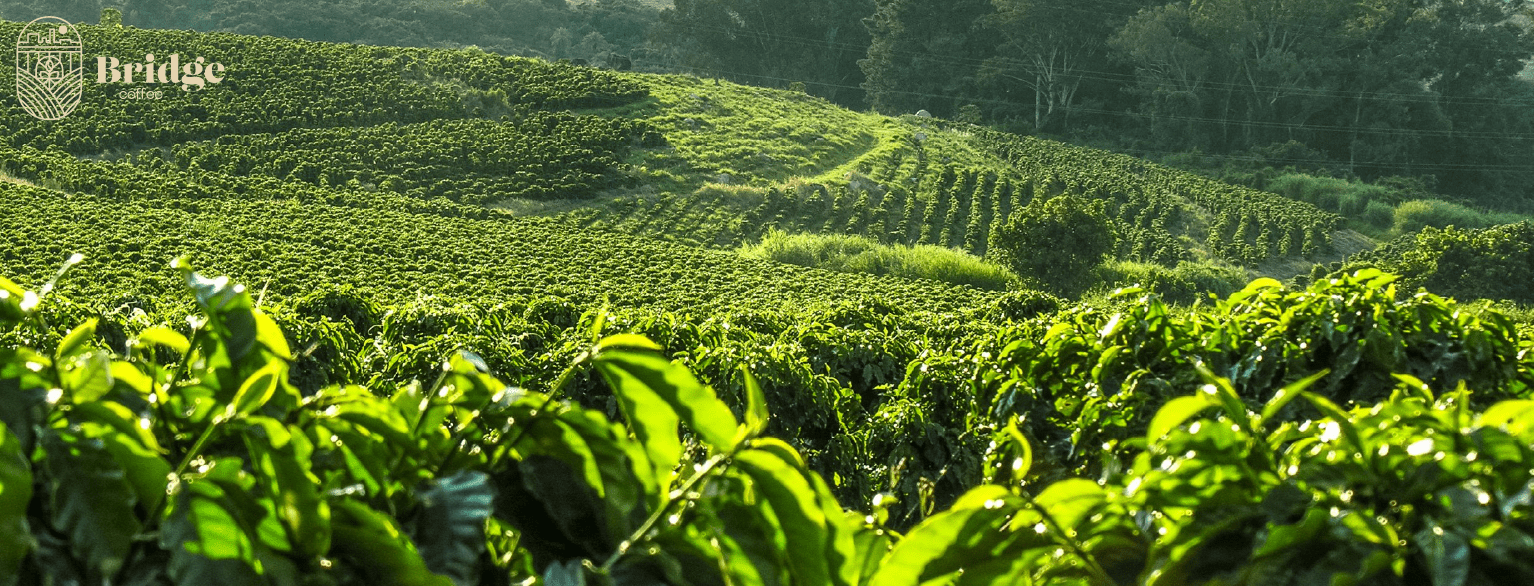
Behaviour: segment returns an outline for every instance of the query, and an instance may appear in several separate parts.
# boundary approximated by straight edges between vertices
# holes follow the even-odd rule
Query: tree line
[[[1324,174],[1358,178],[1421,177],[1442,192],[1484,205],[1526,208],[1534,167],[1529,147],[1534,139],[1534,88],[1524,70],[1534,48],[1528,0],[1200,0],[826,0],[676,0],[666,3],[631,0],[483,0],[475,2],[388,1],[369,3],[221,0],[175,3],[157,0],[0,0],[0,17],[19,21],[50,13],[77,22],[94,22],[102,8],[119,8],[130,26],[228,31],[380,45],[480,47],[490,51],[653,71],[684,71],[758,85],[801,88],[845,106],[899,115],[924,110],[941,117],[991,124],[1013,132],[1051,134],[1156,158],[1193,151],[1237,165],[1300,166]],[[1275,151],[1304,156],[1273,157]]]

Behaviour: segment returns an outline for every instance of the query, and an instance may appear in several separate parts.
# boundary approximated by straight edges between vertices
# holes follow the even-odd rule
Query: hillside
[[[1123,156],[917,115],[890,117],[847,110],[806,95],[685,77],[622,73],[487,53],[331,44],[263,37],[81,26],[92,50],[127,55],[180,51],[229,65],[224,82],[153,99],[94,84],[73,116],[46,123],[0,100],[0,583],[277,586],[1053,584],[1495,584],[1494,575],[1534,581],[1534,354],[1528,328],[1490,307],[1412,292],[1415,285],[1462,286],[1468,295],[1507,295],[1533,275],[1534,223],[1478,230],[1424,228],[1329,276],[1327,263],[1374,244],[1334,212]],[[858,252],[790,265],[765,249],[797,243]],[[1071,300],[1031,288],[1055,270],[1093,284]],[[1103,245],[1079,264],[990,264],[996,258],[1051,259]],[[1046,242],[1024,220],[1065,217]],[[1257,275],[1325,277],[1296,288]]]
[[[1332,256],[1340,220],[1312,206],[1113,154],[918,116],[894,118],[850,111],[802,93],[749,87],[691,77],[617,73],[478,52],[363,47],[227,35],[128,29],[101,32],[107,51],[132,55],[170,44],[242,68],[236,79],[181,99],[126,101],[90,94],[78,115],[52,125],[36,125],[13,105],[0,118],[14,146],[57,146],[80,156],[242,176],[255,176],[477,204],[690,245],[729,249],[756,240],[767,231],[864,235],[884,243],[940,245],[984,256],[995,225],[1034,199],[1068,193],[1107,201],[1120,226],[1117,259],[1173,266],[1184,260],[1216,260],[1286,278],[1309,271],[1306,261]],[[281,76],[282,69],[314,67],[326,62],[321,76]],[[179,121],[147,128],[133,122],[144,118]]]

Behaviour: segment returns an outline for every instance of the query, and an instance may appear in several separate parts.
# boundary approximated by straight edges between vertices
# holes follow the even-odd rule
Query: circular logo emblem
[[[79,105],[83,92],[83,51],[82,38],[76,28],[65,20],[50,15],[33,20],[22,31],[17,42],[16,78],[18,102],[30,115],[43,120],[59,120],[73,112]]]

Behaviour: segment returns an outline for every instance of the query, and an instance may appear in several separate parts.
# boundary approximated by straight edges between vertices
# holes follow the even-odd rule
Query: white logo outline
[[[28,23],[18,37],[16,48],[16,85],[18,102],[27,113],[41,120],[59,120],[71,114],[79,105],[83,96],[84,82],[83,38],[76,26],[59,17],[43,16]]]

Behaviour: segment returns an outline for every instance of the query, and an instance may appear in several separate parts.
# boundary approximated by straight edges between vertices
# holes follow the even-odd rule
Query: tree
[[[1057,113],[1067,120],[1083,80],[1084,69],[1106,65],[1093,62],[1094,57],[1106,52],[1106,41],[1112,30],[1109,26],[1109,2],[1105,0],[1085,0],[1078,2],[1061,2],[1057,0],[992,0],[997,13],[981,18],[981,24],[986,30],[998,34],[1002,41],[996,49],[996,55],[985,62],[979,73],[980,79],[1006,85],[1019,84],[1033,93],[1033,127],[1041,130],[1054,120]]]
[[[782,86],[792,81],[804,81],[808,91],[844,105],[860,106],[864,96],[857,84],[861,75],[857,62],[869,46],[870,38],[860,21],[874,11],[874,0],[676,0],[663,14],[653,37],[659,44],[679,50],[683,66],[745,83]]]
[[[980,64],[991,52],[986,35],[977,33],[978,20],[994,11],[988,0],[876,0],[876,11],[863,22],[871,36],[866,58],[857,63],[866,77],[862,86],[868,93],[868,104],[876,111],[887,114],[911,113],[924,108],[939,116],[952,116],[973,92],[974,78]]]
[[[991,237],[988,253],[992,260],[1009,268],[1021,277],[1038,279],[1053,293],[1069,296],[1079,295],[1092,281],[1092,272],[1116,247],[1117,236],[1112,222],[1105,213],[1105,202],[1069,195],[1062,195],[1043,201],[1037,198],[1011,216]]]

